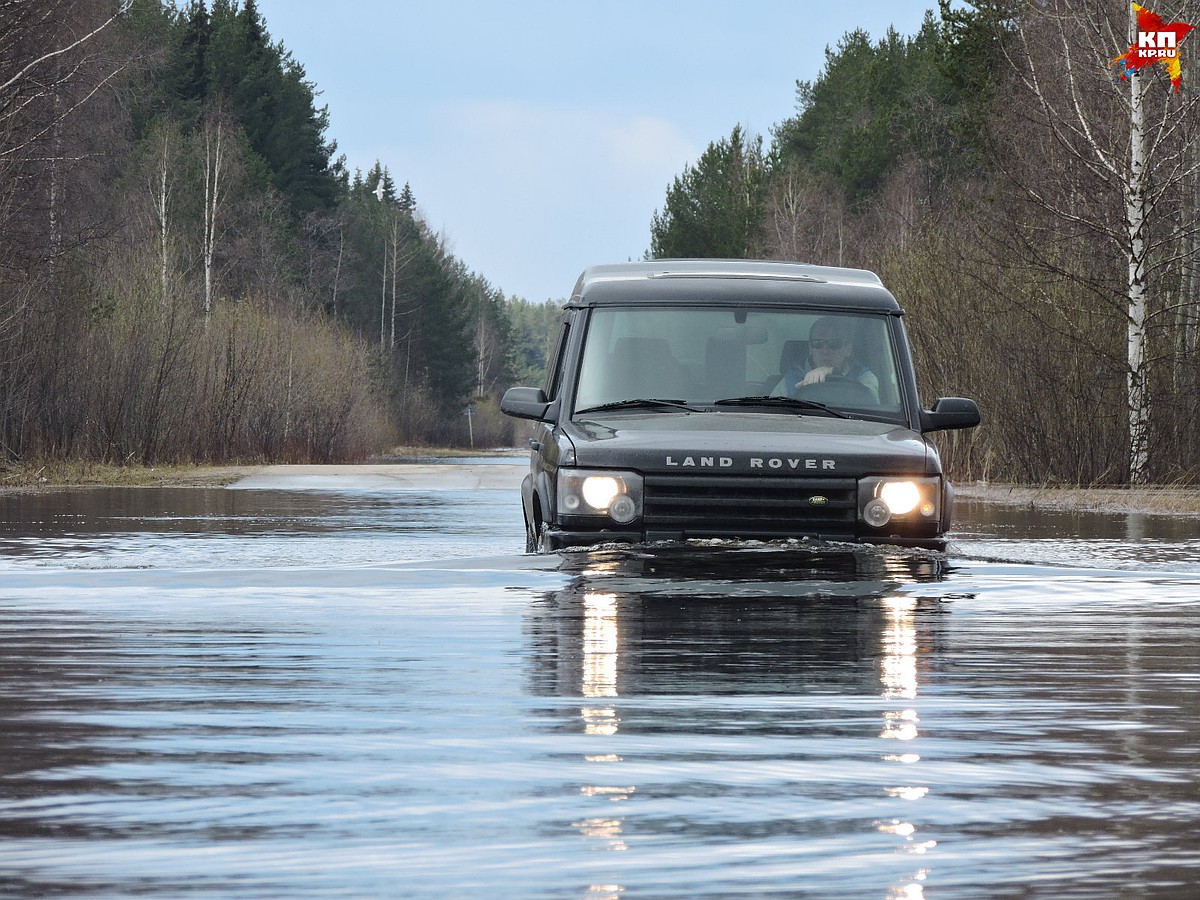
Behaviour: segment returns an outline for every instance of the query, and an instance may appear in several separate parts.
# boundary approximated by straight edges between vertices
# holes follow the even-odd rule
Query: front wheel
[[[526,525],[526,547],[525,552],[531,554],[542,554],[550,552],[553,548],[546,532],[546,528],[544,524],[534,527],[527,522]]]

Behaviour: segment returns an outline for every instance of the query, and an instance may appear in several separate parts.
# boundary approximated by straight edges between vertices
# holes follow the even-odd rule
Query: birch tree
[[[1153,211],[1147,192],[1147,160],[1146,105],[1144,101],[1145,78],[1129,76],[1129,158],[1124,170],[1125,217],[1124,221],[1127,270],[1125,301],[1127,305],[1127,389],[1129,421],[1129,472],[1131,484],[1143,484],[1149,481],[1149,402],[1148,398],[1146,260],[1148,215]],[[1135,6],[1131,4],[1129,34],[1130,44],[1137,41],[1138,27]]]
[[[204,315],[206,324],[210,321],[213,302],[213,271],[218,232],[218,221],[222,203],[224,182],[222,181],[223,141],[225,123],[218,110],[206,124],[204,130],[204,197],[202,251],[204,278]]]
[[[390,247],[390,335],[389,349],[395,351],[401,341],[406,340],[411,332],[411,324],[407,333],[398,337],[397,330],[398,321],[411,316],[420,309],[422,305],[403,304],[409,308],[401,309],[401,286],[404,281],[404,274],[417,255],[418,245],[413,232],[413,221],[410,214],[400,210],[392,210],[390,217],[388,239]]]
[[[170,292],[174,239],[174,212],[172,196],[177,178],[177,168],[179,164],[179,136],[177,127],[165,122],[154,137],[157,158],[149,175],[149,191],[152,203],[152,213],[156,229],[159,276],[160,309],[165,310],[170,301]]]
[[[1196,208],[1184,211],[1182,221],[1171,223],[1165,213],[1193,182],[1197,171],[1187,140],[1197,113],[1197,96],[1174,93],[1164,71],[1145,71],[1128,76],[1113,60],[1138,40],[1134,8],[1116,0],[1029,0],[1017,18],[1009,56],[1019,95],[1010,108],[1030,110],[1022,126],[1009,117],[998,130],[1008,152],[1005,174],[1030,208],[1042,211],[1044,219],[1015,230],[1009,244],[1028,263],[1054,278],[1071,280],[1099,302],[1108,304],[1123,320],[1129,482],[1144,485],[1151,477],[1152,374],[1169,350],[1151,341],[1155,329],[1169,328],[1176,315],[1165,286],[1195,262],[1195,246],[1186,249],[1171,237],[1176,227],[1193,234],[1200,222]],[[1164,18],[1180,12],[1161,3],[1158,11]],[[1039,131],[1045,140],[1031,139],[1031,129]]]

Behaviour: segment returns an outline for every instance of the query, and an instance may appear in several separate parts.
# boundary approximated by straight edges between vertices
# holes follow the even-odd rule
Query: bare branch
[[[86,43],[106,28],[119,17],[120,12],[114,14],[96,28],[66,46],[45,53],[31,61],[5,82],[0,85],[0,93],[4,92],[18,82],[28,73],[43,63],[63,55]]]

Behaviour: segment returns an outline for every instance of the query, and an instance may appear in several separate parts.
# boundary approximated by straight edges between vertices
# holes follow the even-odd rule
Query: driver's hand
[[[828,366],[823,366],[812,369],[805,375],[804,379],[794,386],[798,388],[824,382],[828,376],[833,373],[833,368]]]

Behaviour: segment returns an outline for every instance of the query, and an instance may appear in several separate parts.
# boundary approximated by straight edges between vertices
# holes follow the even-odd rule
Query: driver
[[[811,325],[808,344],[809,354],[808,359],[803,367],[794,368],[785,375],[788,395],[795,397],[803,388],[822,383],[831,378],[844,378],[856,381],[869,389],[878,403],[879,381],[877,376],[854,358],[851,322],[844,317],[828,316],[819,319]]]

